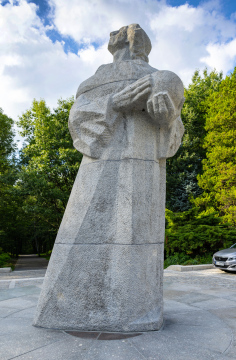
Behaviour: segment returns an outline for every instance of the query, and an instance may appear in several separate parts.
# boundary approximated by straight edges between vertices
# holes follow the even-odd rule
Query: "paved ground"
[[[38,257],[38,255],[36,254],[31,254],[29,255],[20,255],[15,266],[15,271],[29,270],[46,269],[48,265],[48,260],[47,260],[44,258]]]
[[[36,328],[31,325],[45,270],[36,271],[21,271],[0,275],[0,360],[7,360],[13,359],[22,360],[143,360],[229,360],[236,359],[236,274],[229,274],[214,269],[183,273],[166,270],[164,274],[164,290],[165,318],[164,325],[161,331],[144,333],[134,337],[125,337],[115,340],[111,335],[88,333],[79,334],[75,332],[71,335],[63,331],[51,330]]]

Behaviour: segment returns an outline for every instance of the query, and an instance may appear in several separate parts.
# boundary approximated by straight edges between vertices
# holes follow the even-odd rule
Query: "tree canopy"
[[[206,156],[206,150],[203,146],[204,140],[206,133],[205,125],[206,121],[207,111],[209,103],[206,101],[212,92],[217,93],[222,79],[222,74],[215,71],[208,73],[206,69],[201,77],[200,71],[195,71],[192,79],[192,83],[186,88],[184,93],[185,99],[181,115],[182,120],[185,127],[185,131],[182,143],[178,151],[174,157],[167,160],[167,191],[166,195],[167,201],[167,208],[176,212],[185,211],[191,208],[190,198],[199,196],[202,191],[198,184],[197,177],[202,171],[202,161]]]
[[[203,173],[198,175],[199,186],[204,190],[203,194],[194,201],[196,205],[206,209],[212,206],[218,211],[223,218],[225,222],[229,222],[235,226],[236,224],[236,67],[234,72],[225,78],[220,85],[218,92],[212,93],[207,102],[208,108],[205,131],[207,132],[203,146],[206,151],[206,159],[203,160]]]
[[[185,91],[185,102],[181,116],[186,130],[180,148],[175,156],[167,160],[167,186],[166,239],[165,250],[170,259],[175,256],[175,261],[179,261],[179,253],[187,262],[195,256],[208,256],[220,248],[229,246],[236,241],[236,70],[222,81],[222,74],[214,71],[209,73],[205,70],[202,76],[199,71],[195,72],[191,83]],[[33,101],[31,108],[20,117],[18,123],[21,129],[21,135],[25,138],[23,147],[17,156],[13,130],[14,122],[0,110],[0,246],[5,251],[16,254],[32,251],[44,252],[52,249],[73,184],[83,156],[74,148],[67,124],[70,111],[74,98],[59,101],[56,108],[51,111],[44,100]]]
[[[235,243],[236,239],[236,229],[232,228],[230,224],[223,224],[222,218],[218,216],[218,214],[213,208],[209,208],[205,213],[201,211],[200,207],[194,207],[186,212],[174,213],[169,210],[166,210],[166,217],[167,221],[166,236],[165,249],[168,256],[178,253],[181,253],[189,255],[193,258],[197,256],[203,256],[207,254],[213,255],[213,253],[221,249],[229,247]]]
[[[38,101],[34,100],[31,109],[25,112],[20,118],[18,123],[21,128],[21,135],[25,137],[26,141],[21,153],[21,163],[22,165],[17,186],[19,190],[25,197],[23,209],[29,220],[29,226],[38,249],[41,244],[46,243],[48,249],[51,249],[65,209],[82,157],[80,153],[74,149],[71,137],[67,125],[68,121],[69,111],[74,101],[72,97],[71,99],[58,101],[58,107],[51,113],[44,100]]]
[[[8,251],[17,252],[16,248],[17,246],[16,235],[19,231],[20,225],[18,222],[17,210],[21,203],[17,197],[14,190],[14,186],[16,182],[19,169],[17,161],[15,157],[16,146],[14,142],[14,132],[13,128],[14,124],[13,120],[3,113],[2,109],[0,109],[0,246],[5,247]]]
[[[72,98],[67,100],[59,100],[57,108],[52,111],[48,108],[44,100],[38,101],[34,100],[31,108],[20,117],[18,124],[21,129],[20,133],[24,137],[25,141],[18,160],[16,162],[13,155],[15,148],[13,141],[14,134],[12,130],[13,121],[0,112],[0,120],[3,124],[1,136],[1,157],[0,182],[1,196],[0,213],[1,217],[0,226],[1,246],[7,251],[17,254],[21,252],[51,250],[78,170],[82,156],[73,146],[67,123],[70,109],[74,101]]]

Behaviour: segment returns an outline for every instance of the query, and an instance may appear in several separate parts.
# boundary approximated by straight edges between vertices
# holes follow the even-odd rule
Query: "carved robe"
[[[158,71],[141,60],[130,60],[101,66],[93,76],[81,84],[77,92],[77,97],[70,114],[69,127],[76,149],[84,154],[56,240],[39,301],[35,322],[37,326],[65,329],[112,331],[143,331],[160,329],[162,322],[162,294],[165,197],[165,159],[174,155],[180,144],[184,129],[180,117],[177,117],[169,127],[162,127],[150,117],[145,106],[127,111],[114,111],[112,104],[112,96],[137,80],[149,74],[154,74],[158,80]],[[176,75],[166,71],[167,87],[175,80]]]

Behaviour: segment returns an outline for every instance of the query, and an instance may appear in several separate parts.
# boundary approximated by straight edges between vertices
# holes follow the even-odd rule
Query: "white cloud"
[[[168,6],[165,1],[142,0],[94,0],[89,2],[85,0],[72,0],[68,1],[62,0],[49,0],[54,9],[53,20],[58,30],[64,35],[69,35],[79,42],[91,42],[95,41],[103,43],[108,40],[109,31],[118,29],[122,26],[135,22],[140,24],[146,31],[150,37],[153,45],[153,49],[150,55],[150,64],[156,68],[173,70],[180,75],[186,86],[190,81],[196,67],[201,70],[207,66],[211,69],[222,70],[226,73],[236,65],[235,58],[228,52],[223,53],[219,50],[215,58],[216,51],[219,47],[223,50],[228,49],[226,45],[229,39],[236,38],[236,24],[232,15],[231,20],[225,18],[220,12],[223,2],[219,0],[205,2],[197,7],[190,6],[187,3],[177,7]]]
[[[236,39],[233,39],[227,43],[219,44],[210,43],[206,48],[206,49],[209,54],[209,55],[200,59],[201,62],[205,63],[208,67],[213,68],[214,68],[218,71],[222,70],[225,75],[226,75],[228,71],[232,69],[236,64]]]
[[[105,60],[108,62],[113,60],[103,45],[96,50],[92,45],[80,51],[77,55],[73,53],[66,54],[63,47],[63,43],[58,42],[54,43],[47,37],[45,28],[36,13],[36,6],[23,0],[21,0],[18,7],[10,4],[0,8],[0,33],[5,35],[0,40],[0,105],[6,114],[14,119],[32,105],[33,98],[39,99],[44,98],[49,106],[56,106],[57,99],[69,97],[75,93],[80,82],[92,75],[99,65]]]
[[[49,2],[54,9],[52,17],[55,24],[59,31],[64,35],[69,35],[79,42],[89,39],[93,41],[107,41],[109,38],[109,33],[112,31],[117,30],[121,27],[133,23],[138,23],[145,28],[148,26],[149,20],[148,16],[154,11],[155,12],[159,10],[164,1],[148,0],[93,0],[89,1],[85,0],[72,0],[68,1],[64,0],[49,0]]]
[[[209,45],[216,46],[215,44],[219,44],[224,47],[225,43],[232,37],[236,37],[236,24],[232,21],[226,19],[217,11],[213,11],[214,2],[211,2],[211,8],[209,2],[204,8],[204,5],[195,8],[186,4],[178,7],[163,6],[160,12],[151,16],[150,25],[153,36],[153,50],[150,56],[150,62],[155,64],[159,69],[170,69],[177,73],[182,79],[186,85],[190,82],[193,72],[196,68],[201,69],[207,66],[211,70],[215,68],[219,71],[223,70],[226,72],[231,69],[236,62],[229,61],[230,53],[222,53],[218,52],[217,57],[212,56],[210,60],[208,59]],[[225,66],[221,67],[217,65],[222,64],[221,58],[224,58],[224,64],[228,64],[230,67]]]
[[[150,56],[150,64],[159,69],[169,69],[180,75],[186,85],[191,79],[193,73],[196,68],[203,69],[206,65],[211,69],[223,70],[225,74],[236,65],[236,18],[226,19],[220,12],[219,1],[213,1],[194,7],[187,4],[177,7],[168,6],[165,1],[145,0],[48,0],[52,7],[51,19],[52,23],[51,27],[56,28],[62,35],[71,37],[82,45],[78,54],[64,52],[63,43],[59,42],[53,43],[47,35],[47,28],[36,14],[37,6],[24,0],[20,0],[18,6],[14,6],[14,2],[0,7],[0,105],[7,115],[15,118],[31,106],[33,98],[39,99],[44,98],[49,106],[54,107],[58,98],[65,98],[75,94],[79,84],[94,73],[101,64],[111,62],[112,58],[107,49],[107,43],[110,32],[130,23],[139,23],[150,36],[153,46]],[[92,46],[95,42],[99,44],[99,48]]]

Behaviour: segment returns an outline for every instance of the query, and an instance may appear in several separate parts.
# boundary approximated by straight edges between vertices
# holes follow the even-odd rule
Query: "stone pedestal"
[[[161,327],[163,319],[163,303],[162,299],[164,206],[163,192],[165,169],[165,162],[146,161],[133,159],[117,161],[97,161],[86,163],[85,156],[70,197],[51,257],[37,311],[35,322],[37,326],[52,328],[65,329],[112,331],[140,331],[157,330]]]

